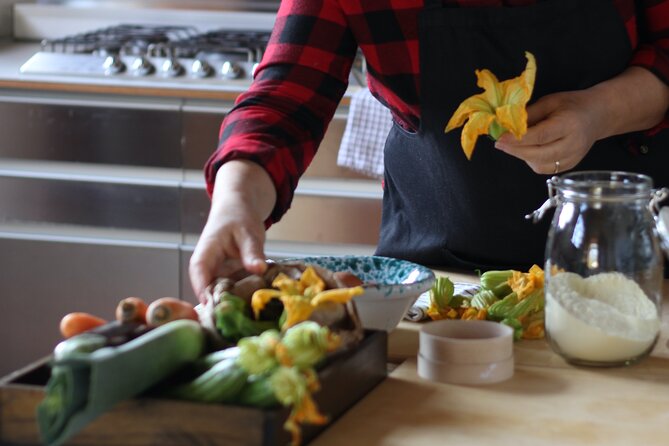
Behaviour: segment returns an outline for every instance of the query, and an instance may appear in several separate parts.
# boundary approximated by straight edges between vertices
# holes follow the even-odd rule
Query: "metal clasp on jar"
[[[546,212],[550,209],[557,206],[558,200],[555,192],[557,184],[559,183],[560,179],[558,176],[554,176],[545,181],[547,185],[548,191],[548,198],[540,207],[529,214],[525,215],[525,219],[530,219],[535,223],[539,222],[543,217]]]
[[[649,205],[649,209],[653,216],[655,221],[657,231],[660,239],[660,243],[664,252],[669,260],[669,206],[660,207],[660,203],[669,196],[669,188],[664,188],[658,189],[653,191]]]

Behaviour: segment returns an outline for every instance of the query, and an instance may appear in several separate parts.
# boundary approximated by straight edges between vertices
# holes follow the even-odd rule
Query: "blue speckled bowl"
[[[392,258],[376,256],[318,256],[298,259],[308,264],[313,264],[334,271],[347,271],[359,277],[364,283],[365,293],[354,298],[355,303],[362,323],[365,328],[390,331],[394,329],[420,294],[430,289],[435,282],[435,275],[431,270],[415,263]]]

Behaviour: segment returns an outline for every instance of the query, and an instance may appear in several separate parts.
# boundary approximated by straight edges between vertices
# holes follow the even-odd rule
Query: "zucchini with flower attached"
[[[513,270],[489,270],[480,275],[480,279],[481,287],[486,290],[492,291],[497,298],[502,298],[509,294],[512,290],[509,281],[513,274]]]
[[[543,315],[544,299],[544,272],[539,266],[534,265],[526,272],[511,270],[490,270],[480,275],[481,287],[473,296],[466,298],[454,295],[455,285],[446,277],[439,277],[430,291],[430,304],[426,314],[433,320],[444,319],[481,320],[485,319],[503,323],[510,326],[514,329],[516,339],[539,339],[544,337],[544,319]]]
[[[488,309],[488,314],[490,319],[497,320],[501,320],[507,317],[516,304],[518,304],[518,296],[516,292],[511,292],[506,296],[502,299],[492,304]]]
[[[442,318],[454,319],[461,316],[460,309],[464,309],[469,307],[471,297],[466,297],[459,294],[455,294],[455,287],[452,281],[448,277],[442,276],[436,278],[434,285],[429,291],[430,303],[427,312],[428,316],[433,319],[444,319]]]
[[[181,399],[206,403],[227,403],[234,402],[246,384],[248,373],[242,368],[238,364],[235,358],[227,358],[219,361],[194,379],[186,383],[173,387],[167,392],[165,396]]]
[[[258,335],[267,330],[278,328],[278,323],[274,321],[269,321],[257,320],[253,318],[249,306],[245,300],[230,293],[226,292],[221,295],[219,303],[215,306],[214,311],[215,324],[222,337],[228,341],[235,342],[244,337]]]
[[[471,298],[470,302],[470,306],[479,310],[488,308],[499,300],[493,292],[489,290],[481,289]]]
[[[160,396],[210,403],[221,402],[264,408],[279,406],[291,407],[291,411],[284,427],[291,432],[294,444],[299,444],[301,437],[301,423],[323,424],[328,418],[320,413],[312,396],[319,388],[318,376],[315,369],[328,354],[342,347],[341,338],[328,328],[309,320],[290,327],[283,334],[277,330],[268,330],[259,335],[241,338],[236,347],[206,355],[195,365],[212,364],[209,368],[190,380],[167,389]]]

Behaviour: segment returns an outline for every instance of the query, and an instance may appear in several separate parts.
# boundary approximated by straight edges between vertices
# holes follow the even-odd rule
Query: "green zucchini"
[[[206,403],[227,403],[234,402],[236,397],[242,390],[246,383],[248,373],[236,363],[236,359],[232,358],[226,358],[219,362],[191,381],[172,388],[168,390],[165,396],[181,399]]]
[[[501,320],[507,317],[511,311],[518,302],[518,297],[517,293],[513,292],[502,299],[492,304],[488,309],[488,315],[490,319],[497,320]]]
[[[139,395],[185,366],[192,363],[203,354],[205,343],[204,331],[198,322],[190,320],[177,320],[156,328],[120,346],[99,348],[91,353],[81,353],[53,361],[54,374],[47,385],[46,396],[38,408],[37,421],[43,441],[49,445],[61,444],[81,430],[90,422],[119,402]]]
[[[55,348],[53,354],[53,358],[55,361],[64,360],[82,355],[86,355],[106,346],[107,344],[107,338],[101,334],[86,332],[88,333],[82,333],[60,342]]]
[[[480,281],[482,288],[493,292],[497,298],[502,298],[511,292],[511,288],[507,281],[513,276],[513,270],[491,270],[484,273],[480,277]]]
[[[238,402],[243,405],[261,408],[268,408],[278,406],[280,405],[276,397],[273,389],[267,376],[258,376],[253,379],[249,379],[247,383],[242,390],[238,398]]]

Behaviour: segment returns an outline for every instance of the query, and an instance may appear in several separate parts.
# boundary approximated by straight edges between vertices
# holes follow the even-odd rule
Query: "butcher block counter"
[[[662,332],[652,356],[633,366],[616,368],[582,368],[569,365],[551,351],[545,341],[519,341],[514,346],[515,374],[511,379],[497,384],[478,386],[441,384],[424,380],[417,375],[416,361],[421,323],[402,322],[390,335],[388,341],[389,375],[309,444],[316,446],[338,446],[342,444],[431,446],[439,444],[501,446],[536,445],[668,445],[669,440],[669,280],[665,280]],[[213,408],[194,417],[183,414],[177,407],[162,406],[160,413],[145,414],[159,426],[176,416],[193,425],[207,424],[207,415],[216,416]],[[124,410],[115,410],[106,420],[114,420],[114,427],[105,425],[105,429],[116,429],[123,424]],[[437,272],[455,281],[476,283],[476,277],[452,273]],[[12,430],[34,439],[35,426],[13,425]],[[123,406],[127,410],[151,411],[151,404],[135,407],[129,402]],[[26,404],[34,405],[39,395],[26,399]],[[336,386],[339,391],[344,391],[345,383],[340,381]],[[184,445],[205,443],[188,440]],[[355,377],[359,368],[347,371]],[[179,444],[172,437],[169,444]]]
[[[521,341],[515,344],[515,374],[509,381],[486,386],[464,386],[435,383],[421,379],[416,372],[416,355],[421,324],[403,322],[389,337],[389,359],[401,364],[390,373],[388,378],[311,443],[315,446],[337,446],[343,443],[371,445],[511,445],[669,445],[669,281],[665,279],[662,334],[651,357],[636,365],[622,368],[582,368],[569,365],[552,352],[545,341]],[[447,274],[452,280],[475,282],[477,278],[456,274]]]

